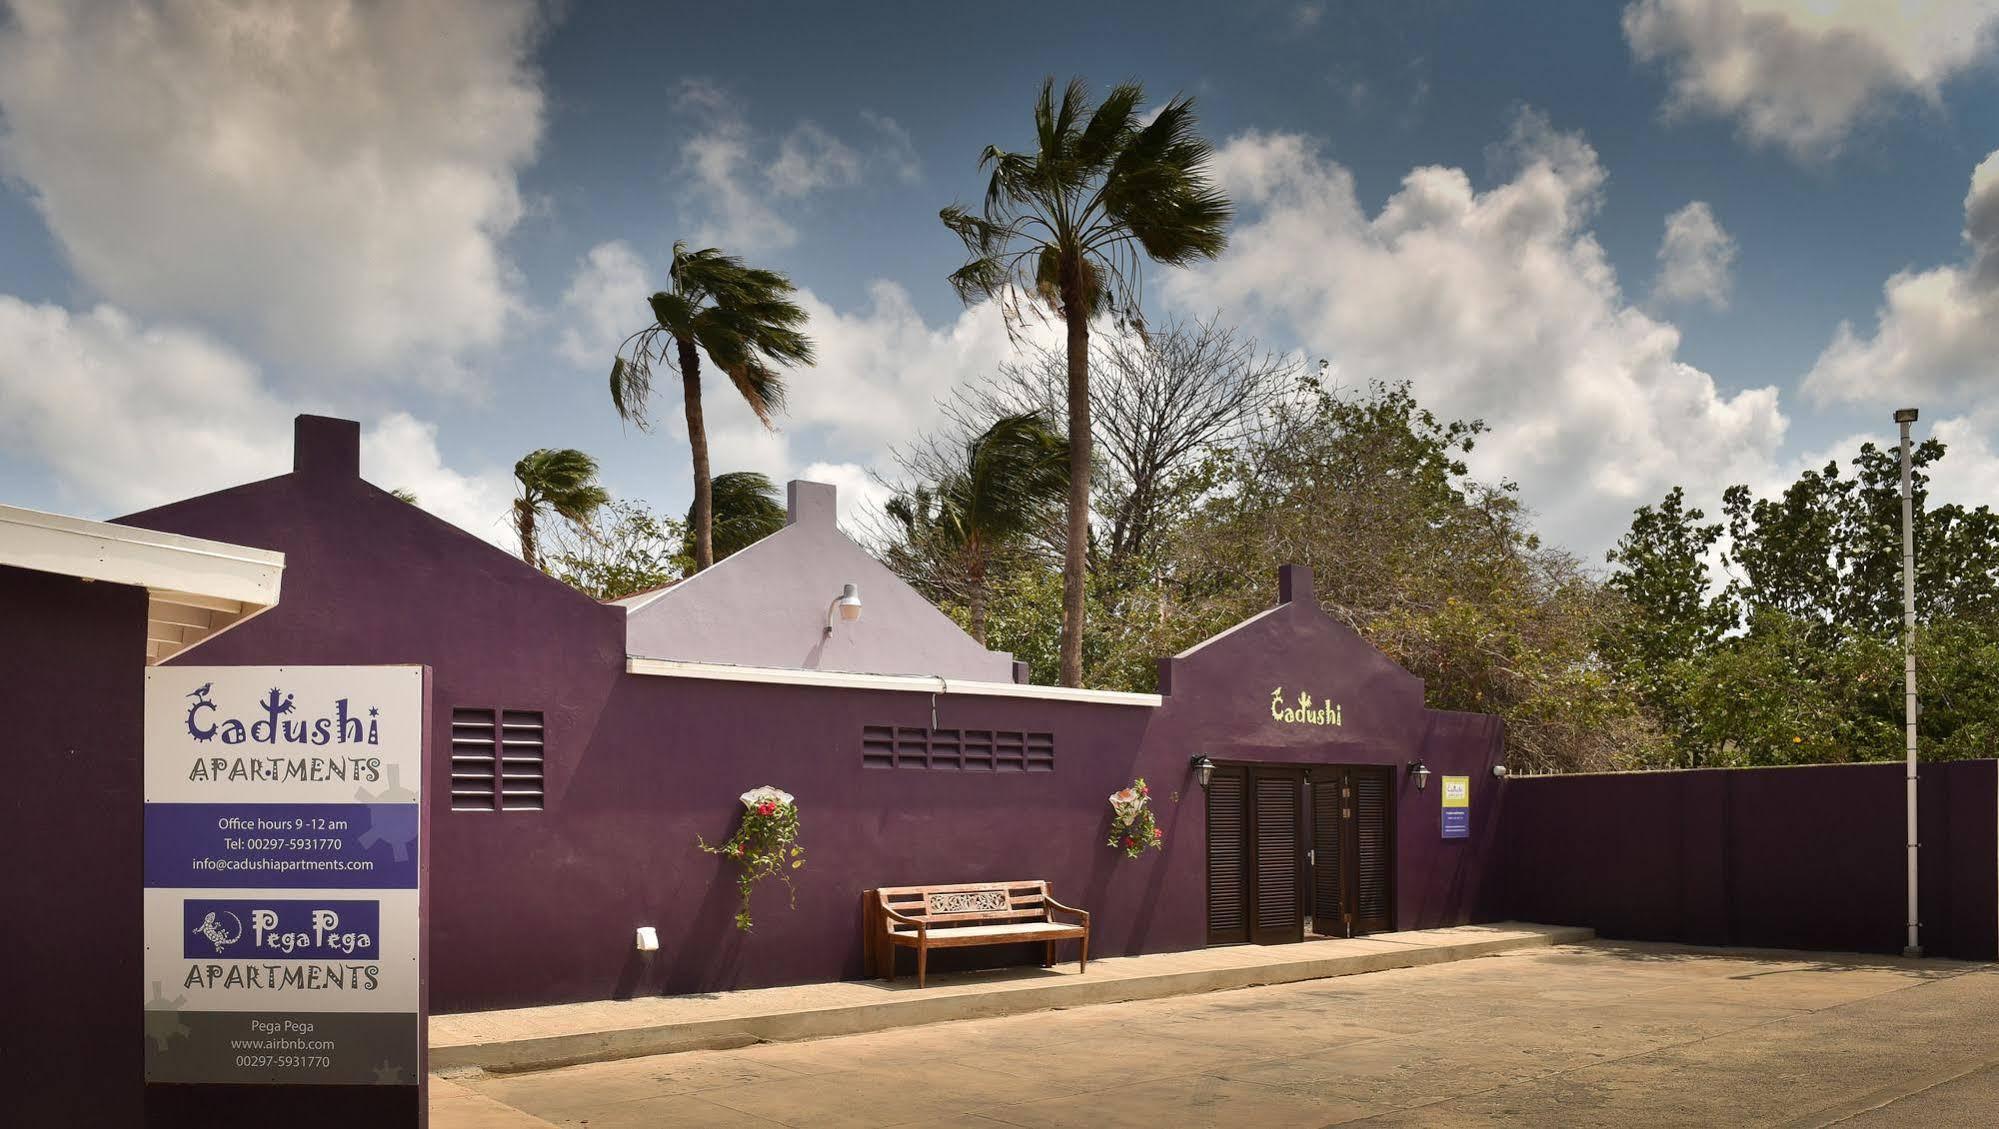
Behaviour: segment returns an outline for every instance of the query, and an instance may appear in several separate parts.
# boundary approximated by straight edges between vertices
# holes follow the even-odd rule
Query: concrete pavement
[[[1390,933],[1278,946],[1233,946],[1092,961],[1086,974],[1070,959],[1051,969],[1031,967],[929,977],[928,986],[918,990],[912,975],[893,982],[852,981],[685,996],[659,997],[432,1016],[430,1023],[430,1061],[435,1071],[471,1066],[494,1070],[542,1069],[594,1061],[881,1030],[902,1026],[1157,998],[1418,966],[1586,939],[1594,934],[1586,928],[1503,923]]]
[[[923,1026],[833,1038],[605,1062],[541,1072],[456,1077],[464,1092],[536,1119],[520,1125],[651,1126],[1313,1126],[1352,1121],[1385,1126],[1586,1126],[1847,1125],[1881,1127],[1993,1123],[1999,1094],[1999,969],[1988,965],[1594,943],[1508,952],[1481,959],[1244,990]],[[434,1129],[511,1123],[463,1121],[434,1104]]]

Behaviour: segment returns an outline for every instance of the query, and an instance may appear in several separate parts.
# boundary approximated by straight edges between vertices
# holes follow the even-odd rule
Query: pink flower
[[[755,809],[757,814],[763,816],[770,816],[775,812],[777,806],[774,800],[766,799]]]
[[[1152,840],[1157,841],[1163,839],[1163,833],[1159,828],[1154,828],[1151,834]]]

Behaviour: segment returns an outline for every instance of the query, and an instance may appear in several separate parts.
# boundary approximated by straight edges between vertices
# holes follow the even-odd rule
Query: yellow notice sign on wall
[[[1442,839],[1464,839],[1469,837],[1470,789],[1470,778],[1466,776],[1442,776],[1441,780],[1442,828]]]

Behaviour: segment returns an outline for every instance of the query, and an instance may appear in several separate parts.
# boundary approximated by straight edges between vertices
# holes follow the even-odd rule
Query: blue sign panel
[[[1440,794],[1441,804],[1441,826],[1443,839],[1469,839],[1470,792],[1468,776],[1443,776],[1441,782]]]
[[[287,899],[237,900],[190,898],[183,901],[183,957],[190,959],[353,960],[374,959],[380,955],[380,905],[374,900],[309,900]]]
[[[240,803],[153,803],[145,806],[145,882],[150,887],[208,888],[413,889],[418,885],[419,812],[416,804]]]

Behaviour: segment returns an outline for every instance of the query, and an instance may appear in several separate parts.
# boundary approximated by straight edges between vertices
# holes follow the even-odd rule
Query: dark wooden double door
[[[1230,765],[1215,767],[1207,791],[1208,943],[1287,943],[1304,939],[1308,917],[1316,936],[1350,936],[1393,929],[1393,776],[1386,766],[1284,766]]]

